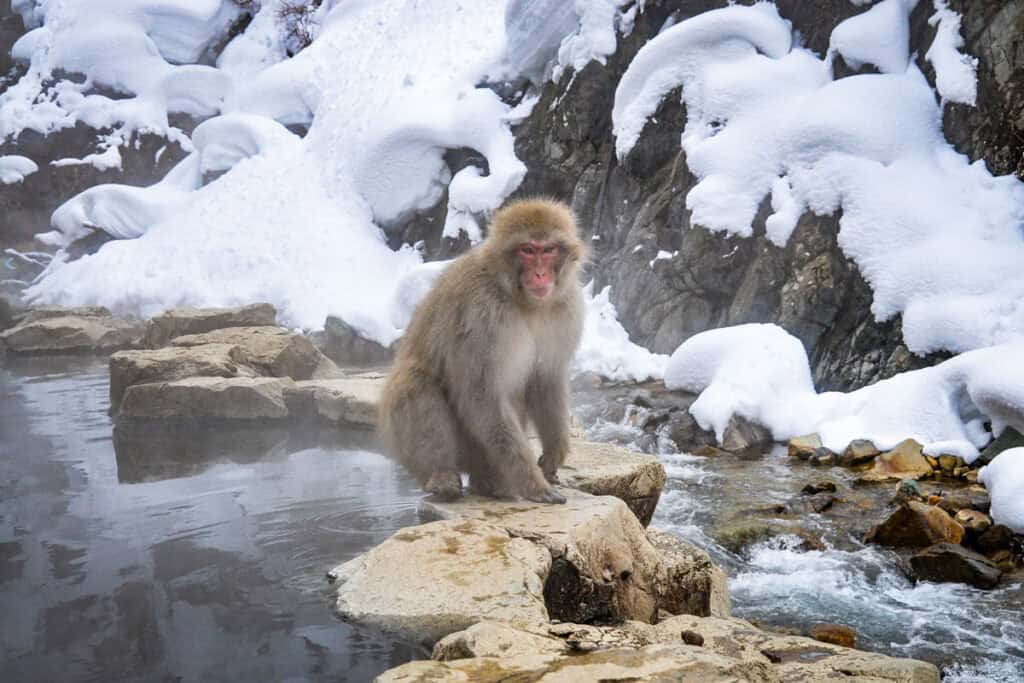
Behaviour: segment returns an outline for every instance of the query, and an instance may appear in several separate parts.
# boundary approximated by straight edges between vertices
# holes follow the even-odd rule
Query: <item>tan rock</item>
[[[879,451],[875,446],[873,442],[865,439],[858,439],[851,442],[844,450],[839,459],[839,464],[844,466],[851,467],[862,465],[871,462],[879,455]]]
[[[404,678],[384,678],[380,680],[494,680],[485,677],[495,670],[513,680],[524,670],[510,661],[517,656],[531,657],[528,647],[536,647],[538,655],[553,663],[551,668],[531,669],[525,680],[599,680],[585,677],[582,671],[572,670],[573,676],[558,678],[553,668],[567,654],[574,661],[581,657],[604,654],[607,661],[617,661],[624,646],[643,653],[656,646],[687,647],[680,641],[698,643],[703,646],[680,651],[688,653],[701,652],[730,660],[732,664],[714,659],[720,668],[700,672],[707,678],[670,677],[666,680],[719,680],[718,675],[741,672],[738,680],[805,681],[839,680],[864,683],[884,681],[907,683],[937,683],[940,674],[932,664],[859,651],[798,636],[786,636],[761,630],[741,619],[683,615],[666,619],[654,625],[629,620],[619,626],[592,626],[568,623],[523,626],[493,623],[479,624],[446,640],[446,646],[435,648],[435,659],[459,659],[446,667],[434,668],[404,667],[388,672],[385,676],[400,673]],[[655,675],[647,678],[626,671],[609,676],[609,680],[663,680]],[[460,664],[484,661],[494,664],[494,669],[461,669]]]
[[[975,535],[980,535],[989,529],[993,525],[993,520],[987,515],[979,511],[968,509],[961,509],[956,514],[954,518],[956,522],[963,526],[965,530]]]
[[[128,387],[121,402],[121,415],[131,418],[162,419],[199,419],[260,420],[289,418],[289,413],[284,394],[295,385],[288,378],[242,377],[223,378],[217,377],[193,377],[176,381],[139,384]]]
[[[68,317],[100,318],[113,317],[112,313],[108,308],[101,306],[66,307],[58,306],[43,306],[28,310],[21,319],[21,322],[32,322],[49,318]]]
[[[306,402],[309,406],[301,411],[311,411],[316,418],[332,423],[354,424],[366,426],[376,425],[376,412],[383,381],[377,378],[355,377],[347,377],[342,379],[297,381],[288,398],[290,402]]]
[[[779,681],[767,664],[745,662],[709,652],[701,648],[679,643],[652,645],[637,649],[617,649],[570,656],[551,654],[536,654],[502,658],[473,658],[446,662],[432,661],[415,661],[383,673],[375,680],[379,683],[418,681],[453,681],[479,683],[495,683],[520,680],[541,683],[597,681],[665,681],[721,683],[743,681],[754,683]]]
[[[206,333],[214,330],[233,327],[276,326],[276,310],[270,303],[258,303],[236,308],[200,308],[182,307],[169,310],[151,319],[147,324],[145,336],[145,345],[150,348],[162,347],[175,337]]]
[[[548,617],[544,602],[544,580],[550,571],[551,557],[544,548],[522,538],[516,538],[497,526],[476,520],[464,519],[442,521],[404,529],[367,553],[333,569],[328,576],[338,584],[335,609],[343,618],[367,624],[422,642],[436,642],[448,634],[467,628],[483,618],[529,623],[544,623]]]
[[[809,458],[817,448],[824,446],[818,434],[812,434],[810,435],[796,437],[790,440],[788,447],[788,454],[792,457],[798,457],[805,460]]]
[[[855,648],[857,643],[857,633],[851,628],[845,625],[825,623],[827,624],[818,624],[809,629],[808,636],[817,641],[823,642],[850,648]]]
[[[129,386],[148,382],[169,381],[201,376],[216,377],[255,376],[255,371],[240,362],[237,347],[229,344],[210,344],[186,348],[164,348],[160,349],[120,351],[113,354],[110,359],[110,398],[112,409],[117,409],[125,392]]]
[[[922,446],[911,438],[900,443],[892,450],[877,457],[873,468],[861,478],[866,482],[905,479],[917,479],[931,475],[932,467],[922,453]]]
[[[894,547],[925,547],[938,543],[947,542],[956,544],[960,543],[964,535],[964,528],[941,508],[914,501],[909,501],[901,506],[884,521],[868,532],[864,541]]]
[[[84,352],[105,353],[139,344],[142,330],[138,323],[109,316],[58,315],[59,309],[45,309],[31,314],[19,324],[0,333],[0,349],[19,354],[38,354]]]
[[[567,460],[558,471],[558,477],[563,484],[598,496],[609,495],[623,500],[645,527],[649,523],[657,505],[666,477],[664,467],[654,456],[631,452],[613,445],[573,440]]]
[[[230,344],[238,347],[241,360],[264,375],[275,377],[289,377],[296,380],[309,380],[324,360],[323,356],[306,337],[283,328],[265,327],[235,327],[220,329],[200,334],[178,336],[171,342],[174,347],[190,347],[213,343]]]
[[[680,575],[671,571],[672,561],[665,559],[651,543],[637,519],[621,500],[608,496],[594,496],[563,488],[567,501],[564,506],[502,501],[471,496],[451,503],[441,503],[426,499],[421,505],[421,514],[429,518],[482,520],[504,528],[514,537],[530,538],[550,551],[553,562],[545,593],[551,617],[564,621],[585,623],[599,619],[631,619],[652,622],[662,606],[686,604],[687,593],[706,589],[706,582],[696,586],[672,584]]]
[[[656,584],[662,591],[658,598],[660,608],[672,614],[690,614],[700,616],[728,617],[731,613],[731,600],[728,589],[727,577],[724,571],[714,563],[706,552],[668,532],[656,529],[647,529],[647,538],[660,554],[668,575],[667,580]]]

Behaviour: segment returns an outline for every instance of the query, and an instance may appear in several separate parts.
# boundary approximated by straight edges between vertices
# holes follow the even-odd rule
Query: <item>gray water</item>
[[[0,371],[0,681],[100,681],[369,680],[378,672],[426,654],[423,650],[339,621],[332,615],[325,571],[383,541],[398,527],[419,523],[415,510],[421,493],[401,469],[376,453],[368,434],[265,429],[164,432],[115,430],[108,414],[106,362],[73,359],[11,360]],[[775,452],[748,459],[681,455],[667,439],[645,438],[622,409],[622,392],[576,393],[576,413],[591,437],[659,454],[670,478],[653,523],[703,546],[728,572],[736,615],[770,626],[800,630],[823,621],[855,627],[864,649],[929,660],[943,667],[947,682],[1024,681],[1024,590],[1018,582],[988,592],[951,584],[913,584],[899,571],[897,555],[858,541],[878,513],[878,499],[858,511],[800,515],[792,522],[823,538],[825,550],[804,551],[794,537],[784,535],[734,555],[715,540],[715,526],[762,505],[790,501],[807,480],[831,478],[852,498],[848,473],[840,469],[815,470]],[[857,496],[891,495],[876,488]]]
[[[108,411],[106,362],[51,359],[9,362],[0,377],[0,681],[105,681],[368,680],[381,671],[424,654],[420,650],[349,626],[331,615],[325,571],[377,544],[401,526],[418,523],[415,510],[420,495],[411,480],[391,462],[359,446],[325,435],[268,431],[200,434],[114,434]]]

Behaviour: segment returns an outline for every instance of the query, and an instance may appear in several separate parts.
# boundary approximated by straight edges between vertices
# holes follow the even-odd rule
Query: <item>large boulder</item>
[[[513,622],[542,623],[549,619],[544,598],[544,581],[551,567],[551,556],[545,548],[484,521],[462,519],[436,522],[399,531],[381,545],[329,572],[328,579],[338,584],[335,609],[342,618],[368,624],[419,642],[432,643],[453,632],[466,628],[485,617]]]
[[[38,354],[84,352],[104,353],[139,345],[142,334],[141,325],[134,321],[116,318],[106,308],[91,307],[75,309],[47,308],[29,312],[17,325],[0,333],[0,351],[23,354]]]
[[[657,584],[659,605],[670,614],[687,614],[701,616],[727,616],[731,614],[731,603],[725,571],[713,563],[706,552],[668,532],[656,529],[647,529],[647,538],[659,553],[668,576],[666,581]]]
[[[568,458],[558,472],[558,477],[563,484],[597,496],[609,495],[623,500],[645,527],[648,524],[656,508],[666,477],[664,467],[654,456],[630,452],[615,445],[573,440]]]
[[[152,382],[177,380],[192,377],[217,377],[256,376],[255,371],[243,364],[237,346],[228,344],[209,344],[183,348],[173,347],[159,349],[119,351],[110,357],[110,399],[112,411],[116,411],[127,388],[132,385]]]
[[[698,563],[675,557],[664,557],[651,542],[637,518],[621,500],[608,496],[594,496],[563,488],[568,502],[564,505],[548,505],[494,500],[471,496],[448,504],[427,499],[421,505],[421,514],[427,518],[481,520],[499,526],[515,537],[528,538],[548,549],[552,558],[552,566],[545,583],[544,595],[551,618],[581,623],[610,619],[628,619],[653,622],[660,611],[688,607],[705,614],[728,607],[724,583],[718,577],[696,571]],[[676,583],[687,578],[693,583]]]
[[[236,308],[196,308],[186,307],[171,309],[151,319],[147,324],[144,343],[150,348],[162,347],[176,337],[204,333],[219,329],[234,327],[276,326],[276,310],[270,303],[259,303]]]
[[[222,420],[278,420],[290,418],[290,412],[285,398],[286,392],[294,387],[294,381],[285,378],[249,377],[191,377],[186,379],[132,385],[125,391],[121,404],[121,415],[128,418],[147,419]]]
[[[937,582],[955,582],[968,584],[978,588],[991,589],[998,585],[1002,572],[999,568],[985,557],[961,546],[949,543],[940,543],[926,549],[915,555],[910,560],[912,574],[915,579]]]
[[[312,378],[325,359],[308,338],[283,328],[265,326],[224,328],[200,334],[178,336],[171,342],[174,347],[190,347],[213,343],[234,345],[238,347],[239,358],[262,374],[273,377],[289,377],[296,380],[306,380]]]
[[[964,529],[946,512],[938,507],[914,501],[908,501],[900,506],[885,520],[870,530],[865,538],[866,542],[895,547],[917,547],[922,548],[938,543],[960,543],[964,536]]]

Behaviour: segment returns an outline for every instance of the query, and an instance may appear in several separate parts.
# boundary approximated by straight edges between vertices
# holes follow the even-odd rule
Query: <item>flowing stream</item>
[[[341,623],[332,615],[325,571],[383,541],[396,529],[419,522],[415,511],[421,492],[401,469],[375,452],[368,434],[300,429],[217,430],[185,433],[117,430],[108,416],[108,380],[105,360],[9,358],[0,379],[0,681],[204,680],[368,680],[381,671],[426,654],[423,649]],[[675,532],[706,549],[728,571],[736,614],[767,626],[799,630],[822,621],[854,627],[865,649],[926,659],[943,666],[947,681],[1024,681],[1024,587],[1012,582],[988,592],[951,584],[914,586],[900,571],[896,554],[863,545],[858,539],[879,513],[888,488],[853,489],[846,471],[812,469],[776,451],[746,459],[729,456],[702,458],[678,453],[667,438],[644,438],[625,410],[627,390],[577,392],[577,415],[589,436],[659,453],[670,477],[653,524]],[[805,483],[828,478],[852,501],[821,514],[806,513],[773,520],[792,529],[738,551],[727,549],[735,527],[795,498]]]

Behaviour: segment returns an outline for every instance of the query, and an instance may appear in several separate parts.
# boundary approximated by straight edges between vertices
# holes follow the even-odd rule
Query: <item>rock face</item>
[[[185,335],[174,338],[171,343],[178,347],[190,347],[208,344],[229,344],[237,346],[240,360],[265,375],[276,377],[288,377],[298,380],[311,379],[324,358],[310,340],[301,335],[279,327],[258,326],[254,327],[230,327],[200,334]]]
[[[170,381],[195,377],[255,377],[255,372],[243,364],[237,347],[229,344],[208,344],[186,348],[168,348],[153,350],[120,351],[112,355],[110,361],[110,398],[112,411],[116,412],[127,389],[130,385],[161,381]]]
[[[1002,573],[998,567],[983,556],[958,545],[947,543],[941,543],[930,547],[912,557],[910,561],[913,575],[916,579],[938,582],[956,582],[969,584],[978,588],[989,589],[994,588],[998,583]]]
[[[485,617],[542,624],[548,617],[543,594],[544,580],[550,569],[551,557],[545,549],[523,538],[516,538],[497,526],[476,520],[464,519],[437,522],[400,531],[371,551],[332,570],[327,576],[339,585],[335,607],[340,617],[372,625],[417,641],[434,642],[448,634],[465,628]]]
[[[327,316],[323,333],[318,339],[318,346],[323,353],[333,361],[342,365],[351,366],[378,365],[389,362],[394,357],[394,349],[365,338],[355,329],[340,319],[334,316]]]
[[[355,424],[371,427],[376,424],[377,406],[383,381],[380,376],[368,375],[326,380],[309,380],[296,382],[294,388],[289,391],[289,402],[300,415],[311,415],[317,419],[331,423]]]
[[[284,395],[295,383],[286,378],[250,377],[191,377],[182,380],[138,384],[128,387],[121,402],[121,414],[126,417],[139,419],[282,420],[291,416]]]
[[[796,636],[785,636],[763,631],[740,619],[702,618],[686,615],[669,618],[656,625],[628,621],[618,626],[590,626],[566,623],[524,627],[486,621],[443,639],[434,649],[433,658],[441,662],[415,662],[384,673],[380,681],[455,681],[528,680],[532,681],[557,680],[788,681],[822,681],[934,683],[940,679],[936,667],[923,662],[868,653]],[[672,651],[679,660],[691,659],[693,666],[709,665],[711,669],[670,669],[663,678],[657,675],[641,676],[629,668],[645,660],[648,653]],[[578,660],[586,667],[595,660],[623,667],[598,671],[572,668]],[[714,659],[700,659],[700,655],[715,655]],[[702,646],[688,645],[689,640]]]
[[[584,623],[605,620],[628,619],[652,622],[660,609],[688,607],[706,615],[729,606],[724,575],[695,547],[688,557],[680,550],[676,556],[662,556],[649,539],[640,523],[621,500],[608,496],[593,496],[562,488],[568,503],[555,506],[468,497],[452,503],[442,503],[425,500],[420,513],[427,518],[481,520],[499,526],[515,537],[530,538],[550,551],[552,565],[544,587],[544,595],[550,617],[561,620]]]
[[[17,325],[0,333],[0,348],[12,353],[33,354],[87,352],[103,353],[138,345],[142,335],[141,326],[133,321],[116,318],[106,308],[91,307],[74,309],[46,308],[31,312]]]
[[[169,310],[151,319],[147,324],[145,338],[146,346],[154,349],[164,346],[177,336],[200,334],[224,328],[235,327],[276,326],[276,310],[270,303],[258,303],[238,308],[178,308]]]
[[[647,532],[647,538],[660,555],[668,576],[666,580],[658,584],[660,591],[657,597],[662,608],[673,614],[688,614],[700,616],[728,616],[731,612],[731,601],[727,586],[727,578],[723,570],[712,562],[707,553],[667,532],[650,528]],[[686,590],[678,589],[686,586]]]
[[[655,510],[666,479],[664,466],[653,456],[628,452],[621,448],[605,444],[572,440],[570,455],[557,474],[563,484],[598,496],[609,495],[624,501],[644,526],[648,524]]]
[[[864,539],[868,542],[897,547],[925,547],[939,543],[948,543],[959,544],[964,536],[964,529],[941,508],[914,501],[910,501],[902,505],[884,521],[872,529]]]

